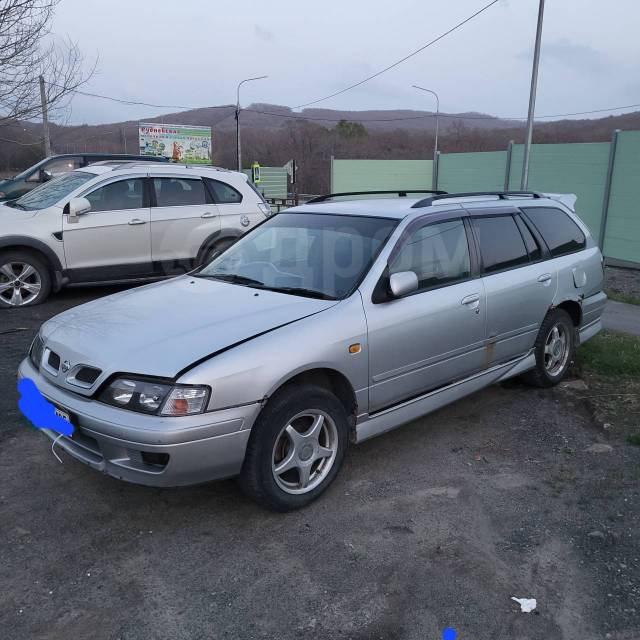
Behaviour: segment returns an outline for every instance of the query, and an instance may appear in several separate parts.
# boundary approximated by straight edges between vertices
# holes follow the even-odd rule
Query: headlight
[[[266,217],[270,217],[272,215],[272,211],[270,206],[266,203],[259,203],[258,206],[261,211]]]
[[[39,369],[43,355],[44,343],[39,333],[34,339],[30,348],[29,357],[33,365],[37,369]]]
[[[200,386],[174,385],[161,381],[139,379],[127,377],[114,379],[99,395],[99,400],[110,405],[142,413],[169,416],[183,416],[201,413],[206,409],[209,392],[208,387]]]

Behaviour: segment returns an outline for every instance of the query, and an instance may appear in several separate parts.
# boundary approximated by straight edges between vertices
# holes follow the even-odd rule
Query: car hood
[[[178,278],[111,295],[74,308],[56,316],[43,325],[41,333],[46,345],[73,366],[84,363],[102,369],[102,379],[116,371],[174,378],[181,371],[201,359],[251,338],[329,308],[337,303],[251,288],[214,280],[188,276]]]

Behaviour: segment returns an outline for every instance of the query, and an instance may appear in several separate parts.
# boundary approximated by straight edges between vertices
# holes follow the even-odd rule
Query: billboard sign
[[[212,164],[212,136],[210,127],[205,127],[186,125],[177,125],[153,123],[139,123],[139,147],[141,155],[163,156],[174,162],[188,164]]]

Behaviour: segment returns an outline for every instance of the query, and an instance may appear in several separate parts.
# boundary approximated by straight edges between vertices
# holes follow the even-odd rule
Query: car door
[[[478,243],[487,302],[487,338],[491,364],[497,364],[525,354],[533,347],[539,328],[553,301],[557,285],[557,272],[546,250],[524,222],[516,210],[497,213],[493,210],[473,211],[472,222]]]
[[[370,412],[375,412],[467,376],[483,367],[485,330],[485,295],[481,278],[477,277],[475,253],[470,250],[471,229],[460,216],[435,222],[423,222],[404,236],[391,254],[388,274],[411,270],[418,275],[419,287],[417,291],[400,298],[377,303],[370,300],[364,301],[369,337],[370,388],[369,392]]]
[[[151,271],[150,209],[145,184],[145,175],[111,179],[83,194],[91,204],[91,211],[77,218],[77,222],[69,222],[68,215],[63,215],[63,239],[66,262],[73,281],[83,281],[124,279],[148,275]]]
[[[151,181],[153,192],[151,215],[151,232],[152,258],[155,265],[165,270],[173,269],[176,261],[187,261],[195,259],[206,240],[220,230],[220,222],[218,209],[200,177],[188,175],[152,175]]]
[[[251,192],[245,197],[239,188],[226,182],[206,177],[205,181],[217,205],[220,216],[221,229],[237,233],[243,233],[251,228],[256,224],[264,220],[264,212],[259,209],[260,196]],[[244,190],[250,189],[249,183],[245,184]]]

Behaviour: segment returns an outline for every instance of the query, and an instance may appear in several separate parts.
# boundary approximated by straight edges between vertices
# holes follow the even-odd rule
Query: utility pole
[[[43,124],[43,149],[46,158],[52,154],[50,136],[48,116],[48,108],[44,76],[43,78],[42,74],[39,78],[41,101]]]
[[[438,159],[438,144],[439,122],[439,96],[435,91],[416,85],[412,85],[412,87],[432,94],[436,100],[436,119],[435,138],[433,160],[433,168],[432,189],[436,191],[437,185],[437,168],[436,170]]]
[[[545,0],[539,0],[539,6],[534,54],[533,62],[527,125],[524,150],[521,189],[525,192],[528,188],[528,183],[530,156],[534,119],[537,85],[539,62]]]
[[[263,79],[269,77],[265,75],[258,77],[243,79],[237,86],[237,98],[235,114],[236,124],[236,144],[237,166],[239,173],[242,169],[241,146],[240,125],[239,120],[241,108],[240,105],[240,89],[241,85],[247,82]]]

